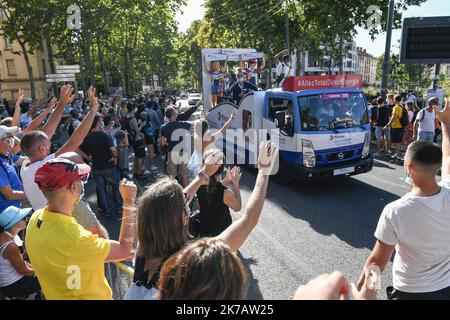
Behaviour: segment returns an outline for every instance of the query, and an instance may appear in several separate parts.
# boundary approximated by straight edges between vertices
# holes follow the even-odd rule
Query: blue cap
[[[5,230],[7,230],[22,220],[26,217],[31,215],[34,209],[30,208],[22,209],[12,206],[10,206],[2,212],[0,214],[0,226]]]

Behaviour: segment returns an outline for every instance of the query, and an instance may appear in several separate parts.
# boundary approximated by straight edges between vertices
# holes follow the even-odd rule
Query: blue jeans
[[[428,141],[433,142],[434,140],[435,133],[434,132],[430,132],[422,131],[418,133],[418,141]]]
[[[93,173],[95,181],[96,182],[98,207],[109,213],[115,208],[121,211],[122,203],[122,198],[119,190],[120,176],[119,171],[115,168],[109,168],[111,169],[98,170],[94,170]],[[107,185],[108,184],[111,186],[113,199],[114,203],[108,202]]]

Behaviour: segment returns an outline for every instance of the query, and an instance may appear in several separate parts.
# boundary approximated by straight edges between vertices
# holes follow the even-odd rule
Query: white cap
[[[0,128],[0,139],[4,139],[7,134],[14,134],[18,132],[18,127],[9,127],[1,125]]]

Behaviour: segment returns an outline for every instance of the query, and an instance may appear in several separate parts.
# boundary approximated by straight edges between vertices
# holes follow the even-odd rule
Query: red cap
[[[44,191],[53,191],[58,190],[76,181],[80,181],[88,177],[88,175],[92,168],[85,164],[77,164],[69,160],[61,158],[56,158],[48,161],[37,170],[35,177],[35,183],[38,184],[39,188]]]
[[[250,62],[249,63],[257,64],[255,63],[257,63],[257,59],[253,59],[248,61]]]

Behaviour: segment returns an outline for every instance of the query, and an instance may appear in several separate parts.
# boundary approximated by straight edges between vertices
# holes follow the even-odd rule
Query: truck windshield
[[[336,94],[327,94],[299,97],[299,105],[302,131],[321,131],[351,128],[367,124],[369,120],[367,105],[362,93],[338,93]]]

